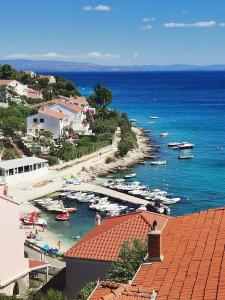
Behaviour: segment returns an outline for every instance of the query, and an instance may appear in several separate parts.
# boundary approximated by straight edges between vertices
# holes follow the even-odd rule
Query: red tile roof
[[[134,286],[123,284],[117,284],[113,282],[109,282],[105,281],[107,282],[101,282],[93,292],[88,299],[89,300],[118,300],[122,299],[125,300],[141,300],[150,299],[151,293],[152,291],[148,289],[140,289]]]
[[[60,99],[53,99],[52,98],[51,103],[53,103],[65,106],[66,107],[77,112],[83,112],[83,108],[77,105],[66,102]]]
[[[100,226],[97,226],[91,231],[82,239],[68,250],[64,255],[67,257],[85,259],[109,261],[116,261],[118,257],[121,245],[126,240],[132,240],[135,238],[141,239],[144,242],[147,238],[147,234],[154,220],[156,220],[158,224],[158,228],[161,229],[164,227],[169,217],[149,212],[144,211],[142,212],[131,213],[115,217],[108,218],[104,220]]]
[[[186,300],[192,299],[197,300],[221,300],[225,299],[225,208],[214,209],[185,216],[169,219],[162,233],[162,238],[164,261],[150,264],[143,264],[138,273],[134,279],[132,284],[140,287],[153,289],[158,291],[157,300],[171,300],[175,299]]]
[[[7,85],[15,80],[6,80],[2,79],[1,81],[0,79],[0,85]]]
[[[29,269],[37,268],[42,267],[49,265],[47,262],[43,262],[34,260],[29,260]]]
[[[68,116],[60,112],[57,112],[53,110],[46,108],[42,107],[44,108],[41,108],[37,111],[43,114],[47,115],[60,120],[61,119],[63,119],[67,117]]]
[[[87,100],[83,97],[74,97],[73,99],[75,100],[73,101],[84,105],[88,105],[88,104]]]

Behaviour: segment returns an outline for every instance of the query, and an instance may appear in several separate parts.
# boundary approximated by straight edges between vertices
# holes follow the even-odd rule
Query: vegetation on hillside
[[[55,76],[56,82],[57,83],[49,83],[49,79],[47,78],[42,78],[38,75],[34,78],[29,75],[31,74],[28,74],[22,71],[18,71],[7,64],[5,65],[0,66],[0,79],[11,79],[16,80],[22,83],[35,90],[38,90],[42,92],[44,100],[49,100],[59,95],[68,96],[66,97],[73,96],[79,96],[80,94],[75,85],[70,81],[58,76]],[[38,100],[30,99],[28,99],[28,103],[31,104],[38,102]],[[22,98],[26,99],[25,97]]]

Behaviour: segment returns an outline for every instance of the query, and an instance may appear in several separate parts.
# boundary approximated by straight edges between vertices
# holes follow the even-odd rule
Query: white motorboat
[[[187,143],[185,142],[171,142],[173,143],[169,143],[168,146],[169,147],[174,147],[184,144],[182,143]]]
[[[161,202],[166,205],[170,205],[178,203],[180,200],[180,198],[171,198],[173,199],[166,198],[166,199]]]
[[[127,178],[132,178],[136,176],[136,173],[130,173],[132,174],[128,174],[123,177]]]
[[[190,143],[183,143],[180,145],[172,147],[173,150],[178,150],[193,149],[194,148],[194,144]]]
[[[187,160],[192,159],[195,157],[192,155],[179,155],[179,159],[182,160]]]
[[[71,189],[70,191],[65,191],[59,194],[59,197],[63,197],[62,198],[66,197],[72,193]]]
[[[160,117],[156,116],[149,116],[150,119],[158,119]]]
[[[154,166],[164,165],[168,162],[165,160],[159,160],[157,161],[152,161],[150,164]]]
[[[164,132],[160,133],[161,138],[162,137],[164,137],[168,136],[169,133],[167,132]]]

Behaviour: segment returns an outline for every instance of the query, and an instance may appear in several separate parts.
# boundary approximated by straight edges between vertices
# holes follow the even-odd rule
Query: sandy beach
[[[100,176],[106,175],[111,172],[125,171],[133,165],[141,162],[150,157],[149,152],[154,148],[149,145],[149,138],[145,136],[143,129],[133,127],[133,130],[137,137],[137,143],[138,147],[127,153],[126,157],[118,158],[113,162],[106,164],[105,161],[107,157],[115,156],[117,150],[117,146],[120,139],[119,130],[115,136],[114,143],[110,146],[95,153],[87,156],[79,160],[67,163],[66,167],[63,165],[60,169],[60,166],[50,168],[48,175],[36,182],[31,179],[29,182],[24,182],[24,184],[9,186],[9,195],[21,203],[20,208],[20,214],[23,216],[34,211],[42,212],[32,204],[31,200],[44,197],[59,190],[65,189],[65,180],[62,178],[69,175],[78,176],[84,181],[78,186],[68,185],[68,188],[82,189],[82,186],[95,180]],[[57,247],[58,237],[47,229],[43,232],[39,229],[39,236],[43,241],[45,243],[52,247]],[[68,249],[71,245],[70,243],[63,245],[61,250],[64,251]],[[29,226],[26,230],[26,236],[30,233],[31,229]]]

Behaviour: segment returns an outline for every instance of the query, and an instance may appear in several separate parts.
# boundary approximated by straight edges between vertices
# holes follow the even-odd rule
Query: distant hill
[[[37,72],[39,71],[48,72],[52,71],[53,72],[100,72],[98,71],[106,72],[119,71],[123,72],[146,71],[225,71],[225,65],[208,65],[204,66],[188,65],[177,64],[173,65],[144,65],[122,66],[106,66],[88,63],[71,62],[63,61],[38,60],[0,60],[0,65],[5,64],[10,64],[15,68],[19,70],[33,70]]]

